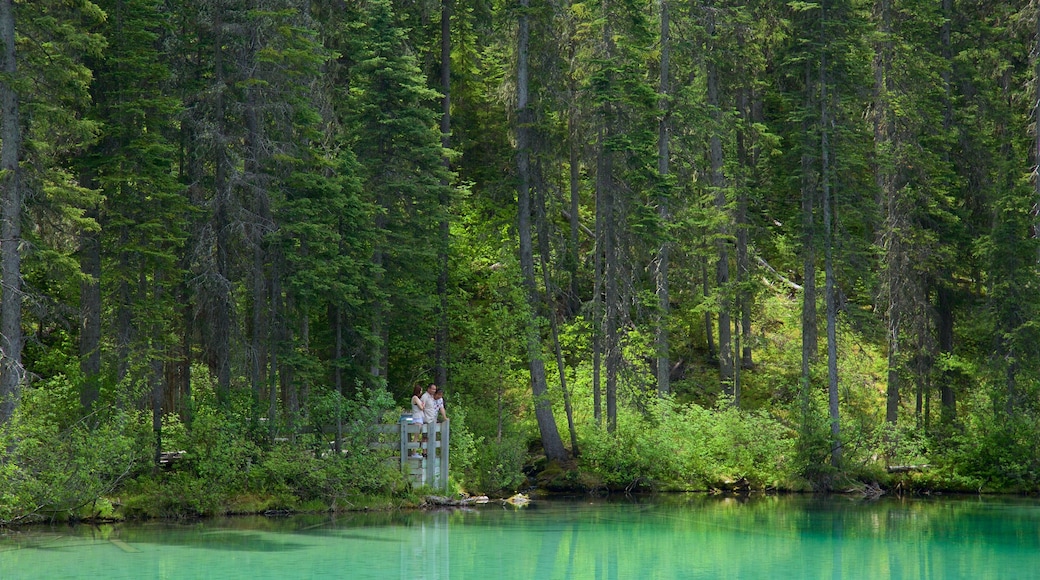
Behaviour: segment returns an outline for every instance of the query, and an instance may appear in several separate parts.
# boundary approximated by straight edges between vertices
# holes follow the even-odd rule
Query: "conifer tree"
[[[157,1],[137,0],[101,3],[107,14],[105,33],[108,45],[102,57],[91,63],[94,72],[92,117],[102,128],[98,142],[80,161],[82,180],[105,197],[93,210],[100,232],[84,229],[82,255],[84,273],[90,276],[81,299],[83,318],[81,349],[85,383],[80,397],[86,412],[97,398],[103,360],[107,369],[119,368],[121,376],[108,376],[109,381],[123,380],[128,372],[159,389],[160,382],[146,361],[163,362],[175,334],[175,284],[181,280],[178,271],[185,232],[187,209],[181,186],[176,182],[174,146],[169,142],[180,103],[163,93],[169,86],[169,73],[155,47],[166,26]],[[103,348],[103,344],[114,345],[114,350]],[[103,326],[105,320],[117,322]]]
[[[369,362],[371,378],[377,382],[386,378],[389,337],[392,323],[399,321],[404,334],[417,337],[429,330],[431,336],[436,326],[415,328],[415,320],[429,320],[434,302],[437,274],[436,246],[426,243],[438,229],[445,209],[441,195],[450,181],[446,168],[437,114],[430,105],[438,99],[438,93],[426,87],[414,56],[389,2],[381,0],[364,6],[366,43],[352,68],[350,128],[355,137],[351,144],[363,169],[364,188],[378,208],[375,221],[378,234],[371,258],[375,277],[374,294],[368,297],[371,348]]]

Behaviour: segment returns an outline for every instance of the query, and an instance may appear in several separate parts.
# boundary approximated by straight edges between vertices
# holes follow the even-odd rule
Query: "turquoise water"
[[[155,522],[96,526],[47,526],[0,533],[0,579],[42,578],[213,579],[317,578],[514,579],[587,578],[591,579],[696,578],[935,578],[1008,579],[1040,577],[1040,501],[957,498],[865,501],[846,498],[756,497],[743,501],[694,495],[629,501],[573,500],[536,501],[526,509],[491,505],[469,510],[275,518],[243,517],[188,523]]]

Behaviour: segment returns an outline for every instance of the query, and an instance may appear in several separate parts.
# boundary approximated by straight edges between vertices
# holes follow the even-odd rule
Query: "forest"
[[[0,0],[0,525],[51,519],[178,516],[404,505],[417,493],[371,444],[375,423],[397,421],[415,385],[442,385],[452,428],[452,486],[459,493],[506,494],[531,487],[588,492],[706,490],[1037,492],[1040,478],[1040,1],[926,0]]]

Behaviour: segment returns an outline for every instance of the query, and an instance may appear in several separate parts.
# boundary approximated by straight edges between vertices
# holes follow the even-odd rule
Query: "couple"
[[[414,388],[411,400],[413,424],[419,425],[436,423],[438,411],[445,422],[449,421],[444,408],[442,389],[431,383],[424,394],[421,387],[418,383]],[[420,456],[425,457],[427,453],[423,450],[421,455],[417,452],[413,457]],[[422,441],[427,441],[427,434],[422,434]]]
[[[411,399],[413,423],[418,424],[430,424],[438,422],[438,413],[444,422],[448,421],[443,401],[443,390],[435,385],[431,383],[424,394],[419,385],[415,385]]]

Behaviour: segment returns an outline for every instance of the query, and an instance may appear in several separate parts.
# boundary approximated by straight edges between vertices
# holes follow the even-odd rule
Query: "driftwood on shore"
[[[425,496],[424,505],[435,507],[465,507],[475,505],[479,505],[494,502],[519,506],[527,505],[531,501],[528,497],[522,494],[517,494],[512,497],[492,500],[485,496],[470,496],[457,499],[443,496]]]

